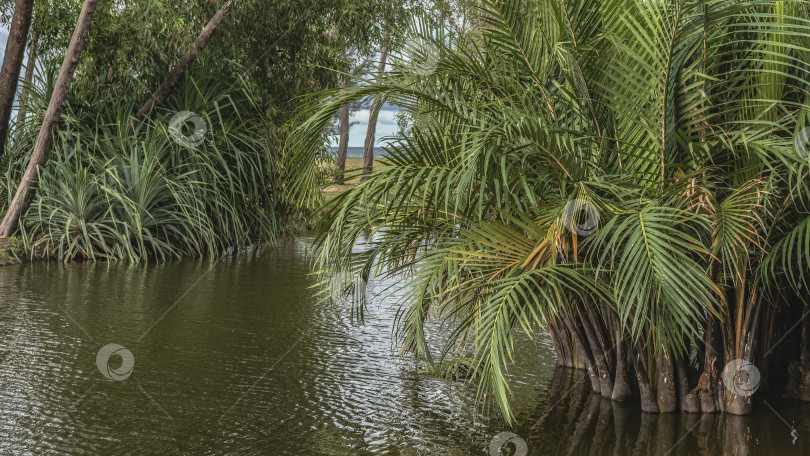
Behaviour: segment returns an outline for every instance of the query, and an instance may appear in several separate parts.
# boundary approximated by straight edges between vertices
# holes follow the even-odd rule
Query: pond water
[[[391,338],[397,306],[387,283],[371,283],[369,312],[364,325],[353,325],[347,314],[329,306],[315,306],[309,267],[309,239],[288,240],[273,249],[229,255],[217,261],[182,261],[148,265],[43,263],[0,268],[0,454],[50,454],[429,455],[489,455],[492,436],[508,430],[527,440],[528,454],[808,454],[805,437],[810,430],[810,406],[770,398],[752,417],[644,415],[635,406],[617,407],[591,394],[581,372],[555,369],[553,353],[546,337],[519,338],[516,365],[509,370],[518,422],[512,429],[496,417],[474,416],[472,402],[475,392],[470,386],[425,376],[411,357],[399,355]]]

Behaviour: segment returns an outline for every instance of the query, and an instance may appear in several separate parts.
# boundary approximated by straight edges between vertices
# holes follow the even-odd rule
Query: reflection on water
[[[412,358],[399,356],[390,338],[397,298],[381,296],[390,283],[372,283],[366,325],[358,326],[333,308],[313,305],[306,239],[261,252],[245,252],[217,261],[186,261],[140,266],[124,264],[35,264],[0,268],[0,454],[46,454],[443,455],[487,455],[491,437],[510,428],[496,418],[473,417],[471,401],[476,391],[465,385],[423,376]],[[509,372],[519,424],[513,431],[528,439],[529,454],[666,454],[737,454],[801,454],[806,447],[801,437],[810,430],[805,406],[770,402],[789,426],[762,404],[753,417],[642,415],[635,406],[616,407],[592,394],[581,372],[555,370],[553,353],[545,336],[533,341],[517,337],[518,358]],[[121,366],[121,356],[111,355],[104,375],[96,364],[99,350],[112,342],[130,350],[135,364],[130,375],[113,375]]]

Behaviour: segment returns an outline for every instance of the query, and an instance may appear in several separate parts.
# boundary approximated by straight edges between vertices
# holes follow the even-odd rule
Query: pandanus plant
[[[315,207],[320,204],[320,135],[342,104],[377,94],[412,118],[411,128],[390,139],[384,150],[390,166],[321,209],[320,270],[340,272],[362,318],[364,281],[374,274],[395,277],[406,286],[396,333],[405,348],[432,362],[425,336],[425,322],[432,317],[454,323],[448,345],[472,358],[480,405],[498,404],[505,418],[512,419],[507,375],[517,332],[549,334],[561,366],[586,369],[593,391],[619,402],[639,397],[644,412],[749,413],[758,373],[768,388],[784,387],[810,401],[810,365],[804,288],[810,277],[810,232],[807,141],[810,46],[810,16],[807,1],[709,0],[487,0],[479,10],[478,28],[454,34],[417,20],[407,32],[416,37],[383,79],[328,93],[303,110],[310,116],[289,142],[287,159],[295,175],[297,198]],[[351,248],[371,228],[367,249]]]

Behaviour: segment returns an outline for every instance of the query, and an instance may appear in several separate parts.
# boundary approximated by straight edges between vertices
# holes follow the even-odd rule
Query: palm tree
[[[397,58],[383,80],[325,94],[317,111],[293,136],[287,154],[298,181],[298,199],[319,206],[317,154],[320,134],[341,105],[374,94],[403,109],[414,121],[411,130],[386,148],[389,166],[320,210],[320,269],[342,272],[362,311],[362,281],[373,274],[401,277],[407,291],[396,333],[405,347],[432,363],[423,328],[430,315],[456,323],[449,345],[471,358],[478,373],[478,398],[483,406],[496,402],[507,419],[512,419],[506,375],[516,330],[534,336],[542,329],[550,335],[560,365],[586,369],[593,391],[620,402],[640,393],[643,412],[750,412],[755,375],[745,378],[750,361],[768,387],[794,370],[796,387],[810,401],[808,341],[792,328],[806,310],[799,289],[809,283],[810,233],[807,139],[810,17],[807,1],[488,0],[480,10],[480,30],[458,36],[436,29],[412,28],[437,57],[431,73]],[[351,245],[371,227],[370,248],[357,251]]]

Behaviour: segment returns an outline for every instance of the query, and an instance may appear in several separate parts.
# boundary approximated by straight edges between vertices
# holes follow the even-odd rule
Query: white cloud
[[[380,109],[375,137],[378,148],[381,144],[381,139],[387,136],[391,136],[399,130],[396,120],[396,114],[400,111],[397,107],[385,105]],[[368,127],[368,122],[370,114],[369,109],[355,111],[350,119],[351,127],[349,133],[349,147],[363,147]],[[336,146],[339,139],[337,135],[331,138],[331,146]]]

